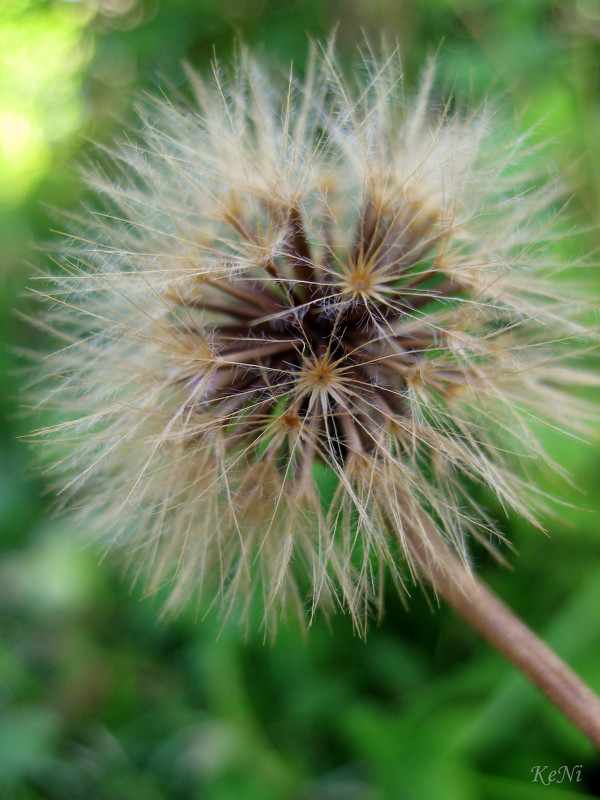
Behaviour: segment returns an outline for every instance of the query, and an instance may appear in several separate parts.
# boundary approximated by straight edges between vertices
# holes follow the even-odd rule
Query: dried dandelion
[[[87,212],[79,234],[68,241],[43,294],[51,306],[42,325],[64,343],[48,363],[52,388],[43,394],[43,405],[56,404],[64,421],[39,433],[56,444],[64,494],[85,513],[86,525],[122,550],[153,591],[169,584],[168,609],[175,610],[192,595],[244,615],[257,599],[268,627],[289,609],[310,620],[316,610],[347,609],[362,636],[370,613],[381,610],[384,575],[402,587],[409,576],[429,583],[538,683],[596,742],[600,742],[600,704],[587,688],[477,581],[469,568],[468,541],[474,538],[493,550],[497,531],[468,488],[475,482],[490,487],[503,505],[534,521],[546,498],[527,477],[527,464],[539,460],[558,472],[535,435],[538,420],[579,432],[590,411],[568,391],[590,380],[574,357],[590,342],[579,304],[555,278],[558,268],[551,252],[559,188],[530,174],[524,138],[500,142],[487,109],[463,115],[433,104],[431,67],[414,98],[405,98],[397,53],[363,57],[361,78],[345,83],[330,47],[313,52],[305,81],[290,80],[284,92],[245,54],[229,78],[217,66],[209,83],[191,74],[198,108],[161,101],[142,111],[143,129],[138,142],[110,148],[110,178],[92,168],[88,181],[105,203],[102,211]]]

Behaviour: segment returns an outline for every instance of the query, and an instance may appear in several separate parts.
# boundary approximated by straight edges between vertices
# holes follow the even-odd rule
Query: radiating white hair
[[[69,501],[84,514],[86,527],[121,549],[152,590],[170,584],[169,610],[198,593],[203,611],[217,601],[225,611],[248,612],[256,597],[269,627],[289,608],[310,619],[316,608],[344,607],[364,634],[370,609],[380,608],[385,574],[402,586],[408,572],[419,572],[413,549],[441,536],[468,563],[467,539],[474,536],[493,549],[497,531],[473,496],[473,482],[490,486],[504,506],[532,519],[545,498],[528,476],[527,463],[541,458],[557,472],[536,434],[540,421],[572,432],[584,430],[591,409],[570,390],[593,380],[578,358],[593,340],[571,278],[561,281],[554,243],[565,232],[556,213],[563,189],[531,171],[528,138],[509,134],[484,107],[465,113],[432,102],[433,67],[426,69],[418,93],[406,97],[398,52],[364,53],[352,81],[344,80],[331,47],[313,48],[305,80],[277,83],[245,52],[227,77],[217,65],[209,81],[190,75],[197,105],[146,104],[138,138],[110,148],[107,168],[91,170],[87,178],[103,203],[64,245],[55,272],[38,292],[50,305],[41,325],[63,342],[47,363],[42,402],[60,409],[61,422],[40,431]]]

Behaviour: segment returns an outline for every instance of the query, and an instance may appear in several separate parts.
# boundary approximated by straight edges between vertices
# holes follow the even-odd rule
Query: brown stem
[[[370,199],[364,203],[362,213],[355,233],[353,246],[351,252],[351,261],[356,262],[361,251],[365,257],[367,253],[372,247],[373,239],[378,224],[380,220],[380,212]]]
[[[413,297],[411,296],[404,298],[407,307],[411,309],[417,309],[429,302],[441,297],[445,297],[458,289],[456,282],[451,278],[447,278],[437,285],[428,291]]]
[[[289,340],[285,340],[277,342],[256,339],[256,346],[242,349],[232,352],[225,352],[219,356],[215,363],[217,367],[235,366],[239,364],[252,364],[261,359],[268,356],[293,349],[293,342]],[[248,344],[254,344],[254,341],[248,339]]]
[[[291,262],[295,276],[308,299],[312,298],[314,288],[318,283],[311,257],[309,244],[304,227],[302,215],[298,208],[290,207],[288,214],[288,223],[289,227],[287,257]]]
[[[233,304],[229,305],[210,302],[203,299],[199,299],[191,303],[187,303],[190,307],[202,309],[230,316],[237,319],[241,319],[246,321],[246,330],[248,325],[247,320],[254,320],[257,316],[257,308],[252,309],[239,304]]]
[[[431,584],[435,591],[440,595],[481,634],[531,679],[549,697],[600,750],[600,700],[588,686],[489,589],[469,571],[437,534],[427,539],[427,547],[416,531],[407,531],[405,536],[411,540],[416,562],[420,572]]]
[[[245,303],[249,303],[258,308],[263,312],[269,312],[275,310],[279,310],[280,306],[276,299],[266,287],[258,291],[249,284],[246,284],[242,287],[238,287],[228,282],[210,278],[203,275],[200,280],[206,284]]]
[[[279,273],[275,264],[271,260],[265,267],[266,271],[274,278],[276,282],[294,306],[300,306],[304,304],[304,300],[296,290],[292,282],[285,280]]]

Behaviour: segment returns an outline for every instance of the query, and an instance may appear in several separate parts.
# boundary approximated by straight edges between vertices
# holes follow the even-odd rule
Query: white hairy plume
[[[68,501],[85,515],[85,527],[122,551],[153,591],[169,584],[169,610],[196,595],[202,612],[217,601],[225,612],[245,613],[258,601],[268,627],[290,608],[302,617],[341,606],[364,634],[370,609],[380,609],[385,575],[402,585],[410,573],[419,577],[414,547],[427,548],[440,536],[468,563],[468,540],[474,537],[493,549],[494,525],[472,497],[472,482],[489,485],[504,506],[531,519],[544,498],[528,478],[527,463],[542,458],[556,471],[535,433],[540,421],[573,431],[583,429],[589,409],[569,392],[590,378],[576,361],[590,340],[569,282],[556,279],[561,268],[553,254],[560,189],[530,172],[526,138],[507,135],[484,107],[466,114],[433,103],[431,67],[413,97],[405,95],[398,53],[363,57],[352,81],[344,81],[331,47],[313,51],[305,80],[277,83],[246,53],[227,77],[216,66],[210,81],[191,74],[195,105],[158,101],[143,108],[140,135],[110,149],[104,167],[90,170],[89,183],[102,201],[80,221],[39,292],[49,304],[41,325],[62,342],[48,364],[41,403],[59,409],[61,422],[41,431]]]

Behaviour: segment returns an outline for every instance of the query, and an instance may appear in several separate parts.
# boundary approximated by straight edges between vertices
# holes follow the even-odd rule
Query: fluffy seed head
[[[192,107],[162,101],[141,111],[143,128],[137,140],[109,150],[109,177],[97,166],[88,177],[105,206],[83,218],[81,232],[67,242],[43,293],[51,305],[42,325],[63,340],[50,362],[51,389],[44,388],[43,404],[57,403],[63,420],[40,433],[56,442],[63,487],[86,515],[86,524],[123,550],[154,591],[167,583],[171,610],[195,594],[220,603],[225,611],[248,611],[257,595],[267,625],[286,610],[347,609],[362,634],[371,608],[380,608],[385,574],[401,585],[416,565],[414,547],[431,547],[432,537],[444,537],[466,562],[469,535],[491,544],[494,527],[472,496],[472,483],[489,485],[503,504],[531,519],[536,493],[523,467],[533,459],[547,459],[534,431],[541,419],[574,429],[588,411],[565,391],[588,378],[571,359],[588,337],[566,282],[557,287],[552,246],[557,189],[529,174],[523,139],[503,140],[485,108],[466,114],[433,104],[431,68],[412,99],[405,96],[397,53],[363,57],[359,78],[344,82],[330,47],[312,54],[305,80],[282,87],[245,54],[228,78],[216,67],[209,81],[190,75],[197,103]]]

